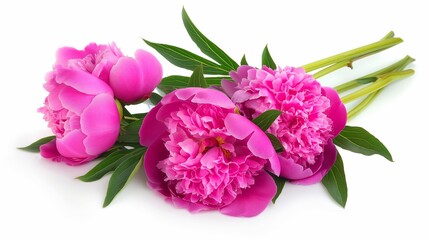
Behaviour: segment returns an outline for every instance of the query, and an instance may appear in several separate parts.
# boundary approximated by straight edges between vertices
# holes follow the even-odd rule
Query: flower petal
[[[146,174],[147,180],[148,185],[153,189],[157,191],[167,197],[171,196],[171,195],[168,189],[167,184],[164,180],[166,176],[157,166],[158,163],[168,157],[169,153],[165,147],[163,141],[159,138],[153,141],[153,142],[148,148],[144,157],[144,169]]]
[[[222,92],[217,90],[204,88],[197,88],[192,87],[186,88],[176,90],[167,95],[162,99],[161,103],[164,105],[172,102],[181,101],[185,101],[190,99],[191,102],[199,104],[210,104],[227,109],[234,109],[235,107],[234,103]]]
[[[237,71],[231,71],[230,74],[231,78],[236,82],[239,83],[241,82],[243,78],[247,78],[248,76],[248,70],[252,69],[256,69],[255,68],[247,65],[243,65],[238,68]]]
[[[65,157],[72,158],[85,158],[91,155],[86,152],[86,151],[85,147],[83,143],[85,138],[86,138],[86,135],[81,132],[80,130],[76,129],[77,130],[73,130],[68,133],[62,138],[57,138],[56,143],[57,149],[60,154]]]
[[[301,165],[297,163],[295,163],[292,159],[284,158],[280,153],[279,157],[281,166],[281,171],[280,176],[291,180],[294,180],[306,178],[311,176],[320,169],[321,165],[322,165],[323,159],[317,159],[315,163],[311,166],[307,168],[305,168]]]
[[[140,100],[143,96],[142,92],[143,86],[143,78],[142,73],[137,62],[133,58],[127,57],[121,57],[118,61],[112,68],[110,72],[110,77],[109,84],[112,88],[116,97],[125,102],[130,103]]]
[[[93,95],[88,95],[84,93],[78,91],[73,88],[66,86],[60,91],[59,96],[58,96],[61,102],[63,107],[75,113],[80,115],[86,107],[90,104],[94,97]]]
[[[91,103],[83,112],[81,116],[81,130],[87,136],[83,143],[86,148],[86,152],[90,155],[98,155],[109,149],[115,142],[119,134],[120,128],[120,118],[116,103],[113,97],[108,94],[102,94],[95,96]]]
[[[56,63],[65,67],[68,65],[68,60],[75,59],[82,59],[87,55],[89,54],[84,51],[78,50],[74,48],[70,47],[62,47],[64,48],[59,48],[56,53]]]
[[[159,61],[150,53],[146,51],[142,50],[137,50],[135,53],[135,58],[138,65],[142,73],[143,81],[142,93],[144,98],[148,98],[152,92],[161,81],[163,72],[162,67]]]
[[[238,217],[252,217],[257,215],[261,213],[270,203],[272,199],[275,195],[277,190],[276,184],[270,175],[264,171],[261,171],[259,176],[255,177],[255,184],[249,188],[243,190],[242,194],[238,195],[236,199],[231,204],[220,209],[220,212],[223,214]]]
[[[223,89],[226,94],[231,98],[236,90],[237,83],[234,82],[226,79],[223,79],[221,82],[222,89]]]
[[[171,197],[166,200],[170,202],[175,206],[175,207],[187,209],[189,212],[194,213],[210,210],[217,209],[214,207],[212,207],[198,203],[193,203],[174,196],[171,196]]]
[[[325,146],[323,156],[323,162],[321,168],[314,175],[307,178],[296,180],[289,181],[292,183],[296,184],[307,185],[316,183],[320,182],[327,173],[332,167],[334,164],[336,160],[337,152],[335,145],[331,141]]]
[[[270,165],[270,169],[274,174],[279,175],[281,169],[279,160],[276,152],[271,143],[269,139],[263,131],[251,121],[238,114],[231,113],[226,116],[225,121],[225,126],[228,132],[234,137],[241,140],[244,139],[250,135],[252,135],[249,139],[247,145],[250,151],[256,156],[261,158],[268,159]]]
[[[166,128],[164,123],[157,120],[157,115],[159,110],[162,106],[160,103],[153,108],[151,109],[144,119],[141,127],[139,131],[140,141],[140,145],[148,147],[149,146],[162,135],[166,132]]]
[[[347,111],[338,94],[334,89],[328,87],[324,87],[323,89],[325,93],[326,97],[330,100],[331,107],[327,110],[326,114],[333,122],[332,129],[332,133],[334,137],[338,135],[344,128],[346,124],[347,118]]]
[[[110,87],[103,81],[94,76],[90,73],[78,70],[66,69],[56,69],[56,80],[58,83],[62,83],[75,89],[78,91],[86,94],[95,95],[102,93],[107,93],[113,96],[113,93]]]

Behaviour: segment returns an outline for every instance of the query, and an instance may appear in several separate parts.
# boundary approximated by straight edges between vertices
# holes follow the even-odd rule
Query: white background
[[[412,239],[429,239],[427,228],[429,210],[428,183],[428,129],[427,125],[429,74],[427,16],[423,1],[280,1],[132,1],[20,1],[1,1],[0,6],[1,145],[0,158],[0,239],[146,239],[150,237],[173,239],[371,239],[381,238]],[[390,149],[395,161],[391,163],[377,156],[367,157],[342,151],[349,189],[349,199],[345,209],[339,207],[319,183],[309,187],[287,185],[277,203],[257,217],[248,219],[227,217],[216,212],[193,214],[177,209],[166,203],[146,186],[142,170],[108,208],[103,209],[102,205],[108,178],[92,183],[82,183],[74,178],[87,172],[95,163],[77,167],[71,167],[42,159],[39,155],[19,151],[15,148],[51,134],[36,109],[41,106],[46,93],[42,87],[45,72],[50,71],[56,49],[64,45],[82,48],[89,42],[106,43],[115,41],[125,54],[130,55],[138,48],[152,50],[141,41],[141,37],[157,42],[169,43],[197,51],[181,23],[181,9],[183,4],[199,29],[238,61],[245,52],[250,64],[259,66],[261,51],[267,42],[276,64],[297,66],[377,40],[392,29],[406,42],[386,52],[356,63],[353,71],[346,69],[321,80],[323,84],[330,85],[347,80],[396,61],[408,54],[418,60],[411,67],[416,70],[415,76],[392,85],[363,113],[348,124],[362,126],[378,137]],[[160,58],[166,75],[186,73]]]

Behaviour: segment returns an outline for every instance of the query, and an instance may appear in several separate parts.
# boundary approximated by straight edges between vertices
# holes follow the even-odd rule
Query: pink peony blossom
[[[335,90],[327,87],[323,87],[310,75],[301,68],[288,67],[275,70],[265,67],[258,69],[248,66],[240,66],[236,72],[231,72],[230,75],[234,81],[222,80],[222,86],[224,90],[247,118],[252,119],[269,109],[276,109],[283,112],[267,131],[278,137],[284,147],[284,151],[278,155],[281,165],[281,176],[296,183],[307,184],[318,182],[325,176],[336,160],[336,149],[332,142],[333,138],[338,135],[345,125],[347,116],[346,109]]]
[[[162,67],[158,60],[151,54],[143,50],[137,50],[135,53],[135,59],[124,56],[114,43],[107,45],[98,45],[94,43],[89,43],[84,50],[79,50],[69,47],[64,47],[59,49],[56,54],[57,58],[54,68],[63,68],[76,69],[88,72],[109,84],[113,90],[115,97],[126,103],[135,103],[147,99],[155,88],[159,83],[162,77]]]
[[[103,81],[84,71],[70,69],[58,68],[47,74],[45,88],[50,93],[45,100],[45,106],[39,109],[39,112],[43,113],[44,117],[52,131],[56,135],[56,139],[40,147],[42,156],[56,161],[60,161],[70,165],[76,165],[84,163],[94,159],[100,154],[109,149],[115,142],[118,136],[120,129],[120,118],[118,109],[111,88]]]
[[[218,209],[223,214],[235,216],[255,216],[264,210],[276,193],[276,186],[272,178],[265,170],[266,169],[278,175],[280,171],[280,167],[276,153],[265,133],[250,121],[235,112],[235,105],[226,95],[219,91],[211,89],[195,88],[187,88],[174,91],[164,97],[160,103],[150,111],[144,120],[140,132],[140,144],[148,147],[144,162],[144,166],[149,186],[162,194],[165,198],[176,206],[185,208],[192,212]]]

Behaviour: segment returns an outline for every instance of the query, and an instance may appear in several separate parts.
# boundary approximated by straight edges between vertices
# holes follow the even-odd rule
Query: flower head
[[[277,175],[281,169],[275,152],[267,136],[255,125],[245,118],[234,112],[235,105],[222,92],[210,89],[194,88],[187,88],[174,91],[166,96],[146,117],[140,130],[141,144],[148,147],[144,162],[149,185],[160,192],[175,205],[186,208],[192,211],[219,209],[222,213],[235,216],[253,216],[259,214],[270,202],[276,191],[275,183],[264,168],[268,169]]]
[[[222,85],[224,90],[247,118],[252,119],[269,109],[276,109],[283,112],[273,124],[268,131],[276,136],[282,143],[284,151],[278,155],[282,166],[281,176],[298,183],[311,183],[320,181],[336,160],[336,151],[331,140],[344,128],[346,120],[346,111],[337,94],[333,89],[321,86],[313,77],[300,68],[287,67],[283,69],[272,70],[266,67],[259,69],[248,66],[241,66],[237,71],[230,74],[234,82],[223,80]]]

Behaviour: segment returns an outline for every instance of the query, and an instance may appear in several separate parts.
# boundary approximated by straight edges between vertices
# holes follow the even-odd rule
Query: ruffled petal
[[[163,141],[159,138],[154,140],[154,141],[148,148],[144,157],[144,169],[146,174],[147,180],[148,185],[153,189],[157,191],[167,197],[170,197],[171,195],[168,189],[167,183],[164,180],[166,176],[157,166],[158,163],[168,157],[169,153],[165,147]]]
[[[321,168],[313,175],[307,178],[296,180],[289,181],[291,182],[291,183],[304,185],[308,185],[320,182],[327,173],[332,167],[334,164],[336,160],[337,152],[335,145],[331,141],[325,146],[323,154],[323,162]]]
[[[332,129],[332,133],[334,137],[338,135],[344,128],[346,124],[347,120],[347,111],[338,94],[334,89],[328,87],[324,87],[323,89],[325,93],[325,95],[330,101],[330,108],[328,109],[326,113],[329,118],[333,121]]]
[[[107,93],[113,96],[113,93],[110,87],[103,81],[99,79],[91,74],[87,72],[77,70],[67,69],[56,69],[56,80],[58,83],[62,83],[75,89],[80,92],[91,95],[95,95],[103,93]]]
[[[229,80],[224,79],[221,81],[221,85],[224,92],[231,98],[236,90],[237,83],[234,82]]]
[[[160,103],[153,108],[151,109],[144,119],[141,127],[139,131],[140,141],[140,145],[148,147],[149,146],[162,135],[166,132],[166,127],[164,123],[157,120],[157,115],[159,110],[162,106]]]
[[[261,213],[270,203],[272,199],[275,195],[277,191],[277,188],[275,183],[271,176],[267,172],[262,171],[255,179],[255,184],[249,188],[243,190],[242,194],[238,195],[236,199],[230,204],[220,209],[221,213],[226,215],[238,217],[252,217],[257,215]]]
[[[279,160],[276,152],[271,143],[269,139],[263,131],[251,121],[238,114],[231,113],[226,116],[225,121],[225,126],[228,132],[234,137],[241,140],[244,139],[250,135],[252,135],[249,139],[247,145],[250,151],[256,156],[261,158],[268,159],[270,166],[269,170],[273,172],[274,174],[279,175],[281,169]]]
[[[74,48],[70,47],[62,47],[64,48],[59,48],[56,53],[56,64],[62,65],[62,66],[66,67],[68,63],[68,60],[75,59],[81,59],[88,55],[85,51],[78,50]]]
[[[293,180],[301,179],[309,177],[319,170],[322,165],[323,161],[323,159],[317,159],[315,163],[309,167],[308,168],[304,168],[303,166],[299,164],[294,162],[293,159],[288,159],[281,156],[281,154],[280,153],[279,160],[280,158],[281,169],[280,176],[288,179]]]
[[[161,102],[164,105],[172,102],[181,101],[185,101],[190,99],[191,102],[199,104],[209,104],[213,105],[227,109],[234,109],[235,107],[234,103],[222,92],[217,90],[204,88],[182,88],[184,89],[179,89],[172,92],[163,98]]]
[[[83,141],[86,151],[89,155],[98,155],[109,149],[115,142],[119,134],[120,128],[120,118],[116,103],[113,97],[108,94],[101,94],[96,96],[88,107],[83,112],[81,116],[81,128],[83,133],[87,135],[86,139]]]

